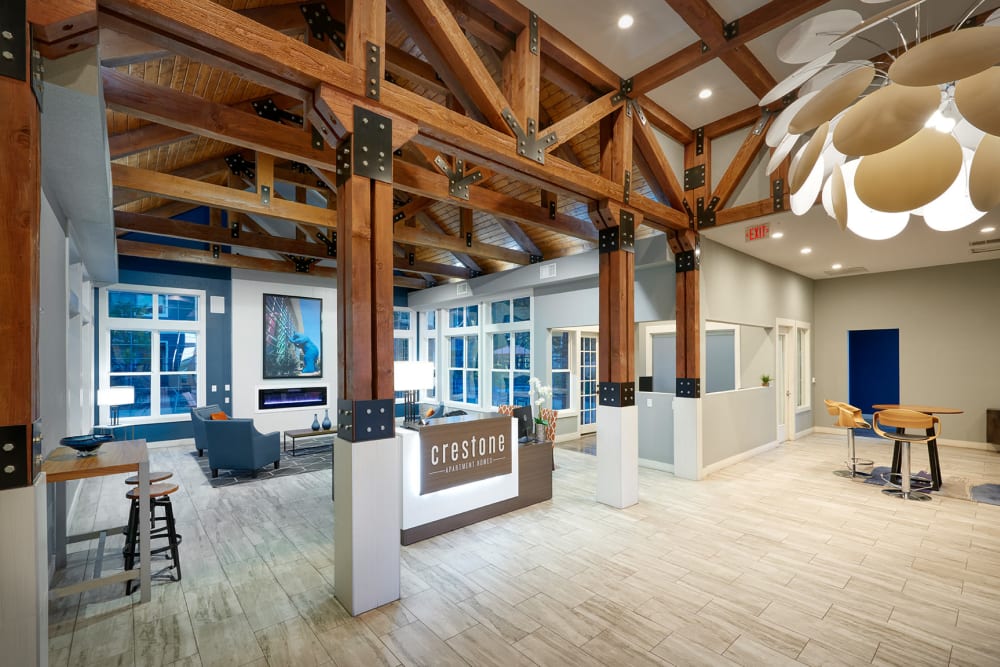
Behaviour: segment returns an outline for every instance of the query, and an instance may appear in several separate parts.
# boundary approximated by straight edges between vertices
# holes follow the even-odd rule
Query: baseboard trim
[[[842,434],[848,429],[832,427],[824,426],[813,426],[813,432],[816,433],[835,435]]]
[[[798,439],[809,435],[814,432],[815,427],[810,427],[802,431],[795,433],[793,437],[794,439]]]
[[[193,448],[194,444],[194,439],[189,437],[178,439],[147,442],[147,449],[156,449],[174,447],[188,445]]]
[[[638,463],[640,467],[672,473],[674,472],[674,465],[650,459],[639,458]]]
[[[775,440],[750,450],[745,451],[712,464],[702,467],[701,472],[702,477],[757,455],[778,447],[779,441]]]

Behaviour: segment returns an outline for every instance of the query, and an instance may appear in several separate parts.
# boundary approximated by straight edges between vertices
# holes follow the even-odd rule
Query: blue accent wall
[[[876,329],[874,330],[848,330],[848,379],[849,403],[861,409],[863,414],[871,415],[873,411],[872,404],[898,403],[900,387],[899,376],[899,329]]]
[[[199,361],[205,365],[206,404],[217,404],[225,408],[225,385],[231,385],[232,336],[231,313],[232,305],[231,270],[227,267],[205,266],[187,263],[119,256],[119,282],[125,284],[205,290],[206,327],[205,358]],[[182,421],[136,425],[133,437],[143,438],[150,442],[193,437],[190,422],[186,419]],[[222,296],[225,301],[225,314],[210,313],[210,300],[211,296]],[[95,367],[100,368],[100,343],[95,336]],[[95,423],[99,423],[99,411],[95,404]],[[101,380],[95,372],[95,391]],[[211,392],[212,385],[216,386],[217,392]],[[131,427],[125,430],[132,436]]]

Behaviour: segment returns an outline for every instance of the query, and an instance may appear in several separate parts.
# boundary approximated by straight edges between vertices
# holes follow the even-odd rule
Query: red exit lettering
[[[761,224],[747,227],[745,233],[745,239],[747,242],[767,238],[769,237],[769,224]]]

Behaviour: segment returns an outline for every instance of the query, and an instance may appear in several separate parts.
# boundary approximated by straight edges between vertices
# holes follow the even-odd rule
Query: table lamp
[[[419,417],[417,404],[419,399],[419,391],[433,387],[434,377],[434,366],[433,362],[409,361],[396,361],[394,365],[394,390],[405,392],[404,401],[404,425],[418,423]]]
[[[110,406],[111,426],[117,426],[119,423],[119,414],[120,406],[134,404],[135,396],[135,390],[133,386],[129,385],[121,385],[123,386],[101,387],[98,390],[97,402],[99,406]]]

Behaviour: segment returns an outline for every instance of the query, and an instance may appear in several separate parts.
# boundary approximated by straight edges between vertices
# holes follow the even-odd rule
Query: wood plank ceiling
[[[319,261],[330,254],[320,237],[337,201],[317,166],[333,172],[321,150],[308,153],[317,116],[275,75],[275,84],[252,63],[244,73],[211,56],[212,49],[189,45],[130,19],[130,0],[100,0],[99,5],[100,45],[120,254],[295,271],[297,257]],[[526,109],[521,117],[538,119],[538,138],[557,127],[555,146],[546,155],[592,175],[601,175],[601,120],[622,107],[648,120],[649,126],[635,121],[630,203],[646,214],[636,236],[697,228],[684,204],[694,209],[697,201],[682,191],[650,126],[690,149],[698,134],[645,95],[649,90],[718,57],[759,97],[775,84],[773,77],[743,44],[823,4],[817,0],[773,0],[740,19],[741,33],[729,41],[722,35],[723,21],[707,0],[665,0],[701,39],[636,74],[626,100],[615,99],[621,80],[552,27],[539,22],[540,58],[537,111]],[[517,265],[594,249],[598,230],[591,217],[599,199],[567,187],[556,177],[544,188],[547,163],[538,174],[524,174],[503,164],[465,164],[467,174],[479,169],[483,175],[468,200],[448,195],[447,181],[435,161],[449,165],[466,156],[439,150],[434,141],[407,141],[396,156],[396,284],[416,287],[504,270]],[[524,57],[529,11],[514,0],[403,0],[387,0],[385,81],[511,135],[497,115],[501,106],[515,106],[517,57]],[[344,0],[304,3],[281,0],[220,0],[217,4],[343,60],[347,10]],[[157,223],[202,205],[210,206],[212,226],[224,227],[221,211],[240,224],[241,239],[231,237],[232,255],[226,252],[225,237],[191,225]],[[717,170],[719,199],[726,201],[763,144],[750,138],[732,167]],[[755,106],[702,128],[708,138],[753,125],[761,116]],[[719,219],[730,222],[771,212],[768,201],[727,211],[720,200]],[[181,237],[205,243],[204,251],[195,252],[156,242]],[[274,211],[259,205],[258,184],[271,184]],[[309,269],[328,275],[329,259]],[[446,31],[457,23],[461,39]],[[455,19],[440,21],[442,10]]]

